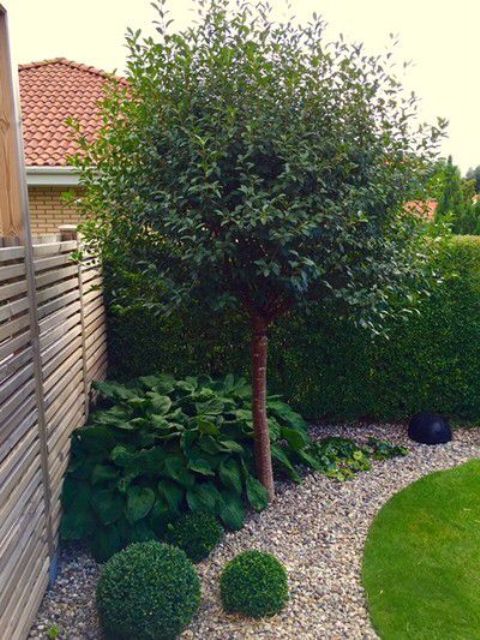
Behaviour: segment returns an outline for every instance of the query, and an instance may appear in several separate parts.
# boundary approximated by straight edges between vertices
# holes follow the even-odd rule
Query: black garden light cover
[[[449,442],[452,438],[452,433],[447,419],[437,414],[426,411],[421,411],[412,417],[409,424],[408,435],[411,439],[420,443],[431,445],[445,443]]]

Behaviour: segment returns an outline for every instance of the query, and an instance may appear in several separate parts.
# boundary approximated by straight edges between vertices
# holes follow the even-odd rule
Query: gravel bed
[[[222,543],[207,560],[197,566],[202,582],[202,604],[198,615],[190,627],[181,635],[182,640],[365,640],[378,638],[370,626],[360,579],[362,551],[369,525],[382,504],[400,489],[427,473],[457,465],[473,457],[480,457],[480,429],[456,430],[452,443],[432,447],[417,445],[407,440],[404,427],[393,425],[331,426],[316,426],[312,430],[314,438],[336,435],[363,441],[373,436],[408,445],[411,451],[408,456],[375,463],[373,469],[343,483],[329,479],[319,474],[310,474],[300,486],[281,485],[276,503],[260,514],[253,515],[242,531],[226,535]],[[274,618],[257,621],[223,613],[219,603],[218,584],[219,573],[225,562],[241,551],[253,548],[272,552],[286,565],[289,575],[290,601],[286,609]],[[29,637],[33,640],[45,639],[51,626],[56,624],[61,631],[59,638],[71,640],[102,640],[94,607],[94,593],[99,567],[84,551],[72,547],[63,551],[58,581],[45,597],[39,614]]]

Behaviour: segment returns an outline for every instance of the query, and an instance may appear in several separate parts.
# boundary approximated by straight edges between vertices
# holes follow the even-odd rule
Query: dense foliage
[[[220,581],[220,587],[222,603],[225,611],[239,613],[255,618],[274,615],[283,609],[288,599],[288,578],[286,570],[280,561],[272,555],[268,553],[253,550],[241,553],[228,563],[223,570]]]
[[[427,248],[436,246],[419,242],[424,228],[419,219],[406,211],[403,203],[422,194],[423,169],[435,156],[445,122],[430,127],[417,122],[417,98],[403,91],[389,53],[380,56],[368,55],[361,45],[325,41],[325,22],[315,14],[308,24],[274,23],[268,3],[239,2],[233,9],[229,0],[199,2],[199,18],[194,27],[173,34],[163,0],[159,4],[156,40],[129,31],[128,86],[118,82],[104,102],[104,126],[96,143],[80,138],[81,151],[75,163],[82,169],[83,207],[92,222],[83,226],[86,239],[101,253],[108,276],[112,305],[118,309],[139,305],[165,313],[177,308],[181,299],[201,298],[213,308],[234,308],[244,314],[251,324],[256,473],[272,497],[274,489],[265,402],[268,330],[277,319],[312,300],[342,299],[345,314],[355,309],[359,323],[377,332],[390,313],[392,299],[397,300],[396,315],[407,313],[424,284]]]
[[[389,341],[381,337],[373,341],[350,321],[340,318],[333,307],[331,314],[324,314],[322,308],[312,307],[310,314],[296,313],[272,332],[270,355],[270,389],[282,393],[286,400],[305,416],[317,419],[324,416],[339,418],[359,418],[368,416],[380,419],[405,418],[422,409],[436,410],[454,417],[474,420],[480,418],[480,238],[455,236],[443,246],[433,266],[443,277],[443,283],[420,305],[421,315],[412,315],[408,322],[394,317],[388,321]],[[152,314],[132,312],[110,320],[109,336],[111,363],[117,376],[129,375],[132,366],[136,376],[164,366],[181,376],[192,370],[216,375],[223,371],[245,372],[248,366],[248,353],[246,347],[246,328],[240,317],[217,314],[214,321],[199,300],[195,307],[195,314],[180,313],[170,318],[156,317]]]
[[[336,437],[329,437],[313,442],[312,447],[312,452],[318,462],[319,470],[329,477],[344,481],[350,478],[357,472],[370,470],[371,466],[371,460],[382,460],[394,457],[408,455],[408,449],[402,446],[394,445],[390,442],[371,437],[365,446],[346,438]]]
[[[474,181],[475,191],[476,193],[480,193],[480,165],[478,165],[474,168],[470,168],[467,172],[466,175],[466,179],[468,180],[472,180]]]
[[[186,514],[173,523],[168,525],[165,538],[168,543],[181,548],[192,561],[196,563],[206,558],[217,545],[220,541],[223,535],[223,529],[213,514],[202,512],[195,512]]]
[[[436,220],[446,222],[450,225],[452,231],[457,234],[480,234],[480,203],[475,200],[476,186],[475,178],[467,179],[462,178],[459,168],[453,162],[451,156],[446,160],[440,160],[435,164],[429,187],[430,195],[437,200]]]
[[[72,457],[63,492],[64,516],[61,529],[64,539],[87,539],[95,558],[105,559],[128,543],[163,536],[167,525],[186,510],[208,512],[220,518],[228,528],[237,529],[243,526],[246,505],[260,511],[268,504],[266,490],[254,476],[251,388],[244,380],[232,376],[216,381],[206,377],[177,380],[168,375],[153,375],[140,378],[125,386],[111,381],[96,384],[104,406],[90,416],[89,425],[75,432],[72,442]],[[300,476],[295,467],[300,464],[319,469],[319,464],[311,452],[312,446],[305,421],[276,396],[269,396],[268,403],[273,456],[278,470],[299,481]]]
[[[182,550],[156,542],[134,543],[126,549],[113,556],[104,567],[97,586],[96,599],[100,619],[107,638],[111,640],[174,640],[191,620],[198,608],[200,600],[200,582],[194,568]]]

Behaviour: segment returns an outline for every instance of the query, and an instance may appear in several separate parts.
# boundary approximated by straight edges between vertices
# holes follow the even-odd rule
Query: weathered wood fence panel
[[[98,264],[92,259],[80,265],[73,261],[70,254],[79,247],[76,239],[33,245],[30,252],[23,246],[0,247],[0,639],[24,640],[48,583],[58,544],[58,531],[61,514],[60,498],[64,473],[68,464],[71,431],[86,422],[91,381],[104,377],[106,368],[106,346],[105,317]]]

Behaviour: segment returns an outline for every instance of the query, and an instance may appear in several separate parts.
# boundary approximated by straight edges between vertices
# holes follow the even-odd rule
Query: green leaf
[[[167,414],[170,409],[172,405],[172,401],[168,396],[150,392],[147,394],[149,395],[152,407],[156,415],[163,415]]]
[[[116,442],[115,437],[111,429],[105,426],[92,426],[90,427],[86,427],[79,431],[75,432],[81,443],[82,449],[92,454],[100,453],[101,454],[107,454],[115,446]]]
[[[289,459],[286,453],[280,446],[272,444],[271,449],[272,458],[278,462],[285,470],[290,477],[296,482],[301,482],[301,477],[295,469],[293,465]]]
[[[215,471],[206,458],[200,457],[189,456],[188,463],[188,469],[205,476],[215,476]]]
[[[180,512],[181,506],[185,492],[183,488],[174,482],[166,480],[160,480],[158,484],[158,491],[160,496],[165,499],[171,511]]]
[[[117,525],[112,525],[108,527],[97,527],[90,541],[90,550],[94,559],[98,562],[105,562],[110,559],[110,557],[122,549],[123,543]]]
[[[309,446],[311,441],[309,435],[302,429],[296,429],[288,427],[281,427],[281,437],[287,441],[290,446],[293,450],[297,451],[306,447]]]
[[[256,511],[261,511],[268,506],[269,499],[267,490],[259,481],[250,474],[246,474],[245,480],[246,484],[247,497],[250,504]]]
[[[147,518],[151,528],[160,539],[164,534],[169,523],[178,518],[178,512],[172,511],[166,503],[161,499],[156,501]]]
[[[193,486],[195,480],[193,475],[188,470],[183,457],[176,455],[169,455],[165,460],[163,473],[168,477],[176,481],[183,486],[187,488]]]
[[[61,523],[60,534],[62,539],[68,541],[81,540],[87,538],[95,530],[96,524],[96,519],[88,501],[85,505],[81,500],[76,506],[74,503],[64,512]]]
[[[192,511],[205,511],[213,514],[217,514],[217,506],[221,500],[220,494],[215,486],[211,483],[205,483],[201,484],[198,484],[187,490],[186,497],[188,505]]]
[[[119,474],[118,469],[110,465],[97,464],[94,468],[91,477],[91,482],[93,486],[99,483],[111,481],[117,479]]]
[[[244,447],[237,442],[232,440],[220,440],[219,443],[221,450],[226,451],[232,453],[237,453],[244,454]]]
[[[241,500],[237,494],[233,492],[222,492],[222,502],[220,508],[219,516],[226,527],[231,530],[237,531],[243,528],[246,516],[245,509]]]
[[[209,435],[216,436],[220,434],[219,428],[215,422],[210,418],[203,416],[199,416],[196,421],[200,434],[205,435]]]
[[[237,494],[241,495],[242,491],[242,486],[241,471],[239,463],[233,458],[227,458],[220,463],[219,470],[219,478],[226,488],[234,490]]]
[[[127,491],[127,501],[126,514],[129,521],[133,523],[145,517],[149,512],[155,502],[155,493],[151,488],[132,485]]]
[[[121,517],[124,509],[124,499],[122,495],[114,489],[96,489],[92,492],[91,501],[91,506],[103,524],[108,525],[113,523]]]

